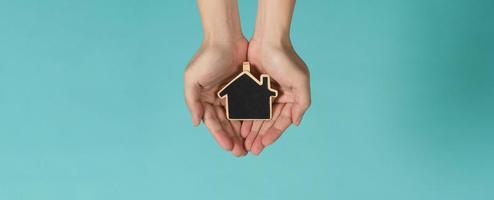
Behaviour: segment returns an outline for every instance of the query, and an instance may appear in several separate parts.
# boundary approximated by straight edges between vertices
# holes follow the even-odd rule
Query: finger
[[[233,144],[232,154],[236,156],[237,157],[242,156],[247,154],[247,152],[244,147],[243,144],[242,140],[241,140],[240,136],[235,136],[233,140],[234,146]]]
[[[200,100],[200,85],[187,78],[185,80],[185,86],[184,91],[186,103],[192,116],[192,122],[194,126],[198,126],[200,124],[202,117],[203,119],[204,112],[203,107]]]
[[[240,136],[236,136],[234,139],[234,146],[232,152],[235,156],[240,157],[238,156],[243,156],[247,154],[247,152],[244,147],[243,142],[243,141]]]
[[[303,81],[302,81],[294,88],[295,98],[295,102],[292,108],[292,110],[291,114],[293,123],[298,126],[301,122],[303,116],[306,110],[307,110],[311,103],[309,80],[308,79]]]
[[[285,104],[276,104],[273,106],[273,110],[272,119],[268,120],[265,120],[259,132],[259,135],[264,135],[267,131],[274,123],[280,114]]]
[[[232,126],[234,133],[234,135],[239,136],[240,136],[241,132],[241,130],[242,122],[238,120],[227,120],[229,121],[231,126]]]
[[[251,120],[245,120],[247,121],[243,121],[241,127],[241,136],[245,139],[250,132],[253,124],[253,121]]]
[[[255,140],[252,145],[251,151],[255,156],[256,154],[256,156],[260,154],[264,148],[264,147],[261,141],[262,141],[262,135],[258,134],[257,135],[257,136]]]
[[[265,132],[266,133],[276,120],[280,114],[281,112],[282,107],[283,109],[284,104],[275,104],[273,107],[273,115],[271,120],[266,120],[263,122],[258,134],[253,143],[251,150],[253,154],[258,155],[259,155],[266,146],[263,145],[262,142]]]
[[[205,111],[204,116],[204,123],[215,139],[220,146],[224,149],[230,152],[233,148],[233,144],[231,138],[228,133],[221,124],[218,118],[214,109],[211,105],[207,104],[204,104]]]
[[[233,154],[238,157],[241,156],[243,156],[247,154],[247,152],[244,147],[244,143],[243,139],[240,134],[241,134],[241,121],[230,120],[231,126],[233,127],[234,133],[233,140],[234,138],[234,148],[232,151]]]
[[[215,106],[216,113],[218,117],[219,121],[220,120],[224,130],[226,130],[231,139],[232,143],[233,143],[232,154],[238,157],[239,156],[247,154],[243,147],[243,144],[239,135],[240,135],[240,121],[231,121],[227,119],[223,108],[219,106]]]
[[[232,137],[236,134],[233,133],[235,132],[230,122],[226,117],[224,111],[222,107],[218,106],[212,106],[215,112],[217,117],[220,122],[220,124],[222,127],[227,133],[230,138],[234,138]]]
[[[263,136],[262,138],[262,142],[263,146],[267,146],[275,142],[281,135],[290,125],[292,122],[291,114],[292,104],[288,104],[283,107],[283,109],[278,117],[274,123]]]
[[[264,122],[260,120],[256,120],[252,122],[254,123],[253,124],[251,129],[250,132],[245,140],[245,145],[246,150],[251,150],[251,148],[255,139],[256,138],[263,123]]]

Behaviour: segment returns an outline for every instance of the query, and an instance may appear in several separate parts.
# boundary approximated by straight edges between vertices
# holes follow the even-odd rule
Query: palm
[[[217,98],[216,93],[226,80],[238,73],[238,69],[233,66],[238,66],[245,60],[247,45],[246,40],[243,45],[237,45],[225,44],[210,46],[203,46],[197,53],[187,67],[185,75],[186,85],[186,96],[192,96],[196,97],[195,99],[187,98],[188,105],[195,105],[203,114],[202,118],[207,127],[221,147],[227,150],[232,150],[232,153],[237,156],[245,155],[246,152],[243,146],[243,141],[240,136],[240,129],[241,123],[238,121],[229,121],[226,117],[222,102]]]

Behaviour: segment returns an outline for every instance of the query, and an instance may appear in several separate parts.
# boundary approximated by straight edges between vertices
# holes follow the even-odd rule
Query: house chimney
[[[248,62],[243,62],[243,71],[251,72],[250,71],[250,63]]]
[[[269,80],[268,76],[263,75],[262,77],[261,75],[261,78],[262,86],[267,88],[268,86]]]

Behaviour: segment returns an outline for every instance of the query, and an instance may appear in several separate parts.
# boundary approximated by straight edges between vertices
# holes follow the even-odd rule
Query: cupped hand
[[[192,115],[192,121],[195,126],[199,125],[202,120],[217,142],[223,149],[230,151],[236,156],[245,156],[247,152],[244,147],[244,140],[240,135],[241,121],[231,121],[226,118],[224,107],[221,102],[216,93],[225,82],[240,71],[236,66],[240,66],[242,62],[246,60],[248,42],[244,39],[241,40],[232,42],[227,41],[213,42],[204,42],[201,47],[192,59],[186,68],[184,76],[185,83],[185,95],[186,103]]]
[[[309,72],[306,65],[303,61],[297,54],[290,43],[278,44],[253,40],[249,44],[248,55],[248,59],[259,73],[269,74],[275,82],[275,88],[280,92],[273,105],[273,114],[271,120],[259,121],[243,121],[241,128],[241,134],[245,139],[245,148],[256,155],[260,154],[263,149],[277,140],[286,129],[293,123],[298,126],[300,123],[305,112],[311,103],[310,90]]]

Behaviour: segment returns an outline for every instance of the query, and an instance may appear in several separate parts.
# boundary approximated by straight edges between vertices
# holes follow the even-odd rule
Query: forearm
[[[237,0],[197,0],[198,7],[199,7],[204,34],[204,42],[231,42],[239,40],[244,38],[241,29],[240,19],[238,9],[238,5]]]
[[[256,19],[255,31],[252,39],[260,42],[277,43],[290,44],[290,26],[293,12],[295,4],[295,0],[259,0],[258,7],[258,11]]]

